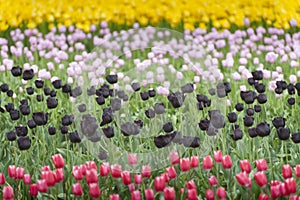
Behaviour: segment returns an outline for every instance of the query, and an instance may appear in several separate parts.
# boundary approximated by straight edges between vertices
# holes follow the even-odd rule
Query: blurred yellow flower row
[[[131,25],[135,22],[139,22],[142,26],[150,23],[154,25],[160,22],[165,21],[175,28],[180,22],[184,22],[184,28],[189,29],[194,29],[195,25],[204,29],[211,19],[212,25],[217,28],[229,28],[232,23],[240,26],[244,26],[244,19],[247,18],[252,22],[265,20],[268,25],[274,24],[275,27],[288,29],[290,26],[290,20],[294,20],[294,22],[300,23],[300,1],[294,0],[217,0],[122,0],[86,0],[84,1],[76,0],[15,0],[14,1],[0,0],[0,30],[4,31],[9,27],[17,27],[25,23],[29,28],[33,28],[47,20],[51,27],[55,24],[68,26],[72,24],[88,32],[91,24],[98,24],[102,21],[111,22],[122,25]]]

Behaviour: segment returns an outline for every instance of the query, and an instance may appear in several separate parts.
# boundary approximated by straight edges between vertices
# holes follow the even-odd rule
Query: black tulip
[[[282,94],[283,93],[283,89],[281,87],[277,87],[276,89],[275,87],[275,93],[278,94]]]
[[[81,141],[81,139],[76,129],[75,131],[70,133],[69,136],[70,141],[73,143],[80,143]]]
[[[223,85],[224,83],[226,95],[230,93],[231,91],[231,86],[229,82],[224,82]]]
[[[12,68],[11,71],[11,72],[14,77],[21,76],[22,74],[22,68],[18,66],[16,66]]]
[[[164,103],[155,103],[154,108],[155,115],[156,114],[161,114],[165,113],[165,107]]]
[[[100,125],[101,126],[103,126],[112,122],[113,120],[113,115],[110,113],[103,113],[102,116],[102,121]]]
[[[253,77],[249,77],[251,78],[248,78],[248,84],[250,85],[254,85],[255,83],[255,81]]]
[[[241,111],[244,109],[244,105],[242,103],[238,103],[235,105],[235,109],[240,112]]]
[[[11,120],[18,120],[20,116],[19,115],[19,111],[17,110],[12,110],[8,113],[10,113]]]
[[[168,122],[163,125],[163,130],[167,133],[174,131],[173,130],[173,126],[171,122]]]
[[[27,136],[23,137],[19,137],[17,141],[18,142],[18,146],[20,150],[28,150],[30,148],[31,144],[31,139]]]
[[[53,81],[52,84],[55,89],[60,89],[62,86],[62,80],[58,80],[60,79]]]
[[[186,84],[181,87],[181,91],[184,93],[192,93],[194,90],[194,85],[191,83],[187,83],[189,84]]]
[[[252,108],[248,108],[246,111],[247,115],[249,116],[253,116],[254,114],[254,109]]]
[[[96,96],[96,101],[98,105],[102,105],[105,104],[105,98],[102,96],[98,96],[97,98]]]
[[[71,91],[72,89],[70,84],[66,84],[62,86],[62,92],[65,93],[71,93]]]
[[[48,121],[48,113],[40,112],[36,112],[31,116],[33,116],[33,120],[34,120],[37,126],[39,126],[46,125]]]
[[[9,88],[8,84],[5,83],[1,85],[0,88],[2,92],[6,92],[10,89]]]
[[[143,122],[142,120],[134,120],[134,122],[137,126],[138,125],[139,128],[141,129],[142,128],[144,123]]]
[[[15,126],[16,133],[18,137],[25,136],[28,134],[28,130],[27,126]]]
[[[51,90],[50,95],[52,97],[56,97],[56,91],[55,90]]]
[[[281,127],[277,129],[277,134],[279,139],[282,140],[286,140],[290,138],[290,132],[289,128],[285,127]]]
[[[243,118],[244,124],[244,125],[248,127],[252,126],[254,122],[254,118],[251,116],[246,116]]]
[[[287,87],[288,92],[290,95],[294,95],[295,93],[295,88],[293,84],[291,82]]]
[[[44,88],[44,94],[47,96],[49,96],[51,92],[51,89],[49,88]]]
[[[13,91],[11,90],[9,90],[6,92],[8,97],[12,97],[13,95]]]
[[[49,127],[48,130],[49,135],[55,135],[56,133],[56,128],[54,127]]]
[[[199,128],[204,131],[207,130],[210,124],[210,120],[206,119],[202,119],[204,120],[200,120],[200,122],[198,124]]]
[[[30,129],[36,128],[36,124],[34,120],[32,119],[31,119],[27,121],[27,124]]]
[[[105,128],[102,128],[102,130],[104,134],[107,138],[111,138],[114,137],[114,130],[112,126],[109,126]]]
[[[243,138],[243,133],[241,129],[240,128],[236,128],[235,130],[234,128],[233,134],[231,136],[234,141],[235,141],[239,140]]]
[[[255,112],[261,112],[261,106],[259,105],[254,105],[254,108]]]
[[[228,113],[227,117],[230,123],[235,123],[237,120],[237,114],[235,112],[232,112]]]
[[[253,71],[252,74],[254,80],[262,80],[263,78],[263,72],[260,70],[255,70],[257,71]]]
[[[256,127],[252,127],[254,128],[249,128],[248,131],[249,136],[252,138],[257,137],[258,134],[256,132]]]
[[[58,102],[57,98],[53,97],[48,97],[46,101],[47,101],[47,105],[48,109],[53,109],[57,107],[58,103]]]
[[[300,143],[300,133],[297,133],[293,134],[291,138],[293,142],[297,144],[298,143]]]
[[[156,95],[156,91],[154,89],[150,89],[148,90],[149,96],[150,97],[155,97]]]
[[[148,91],[144,91],[146,92],[140,92],[140,96],[143,101],[145,101],[149,99],[149,95]]]
[[[16,138],[16,132],[12,131],[10,131],[6,133],[6,136],[7,140],[12,141],[16,140],[17,136]]]
[[[34,77],[34,73],[33,69],[28,69],[30,70],[24,70],[23,77],[24,80],[29,80],[33,78]]]
[[[257,83],[256,85],[255,83],[255,88],[258,93],[264,93],[265,91],[265,85],[262,83]]]
[[[22,99],[20,102],[21,105],[28,105],[28,99]]]
[[[155,117],[155,113],[153,109],[147,109],[145,112],[146,117],[150,119]]]
[[[117,83],[118,81],[118,76],[116,75],[108,75],[107,77],[106,75],[106,80],[111,84]]]
[[[44,84],[44,81],[42,80],[37,80],[39,79],[35,80],[35,84],[36,88],[43,88]]]
[[[280,80],[282,81],[276,81],[276,85],[278,88],[282,88],[283,90],[287,89],[288,85],[286,81]]]
[[[30,113],[30,107],[27,105],[20,105],[19,109],[20,107],[20,110],[21,114],[22,112],[22,115],[29,115]]]
[[[250,104],[254,103],[254,102],[256,98],[256,93],[253,91],[241,91],[240,95],[243,100],[244,100],[246,104]]]
[[[184,94],[180,92],[175,92],[177,93],[173,93],[169,94],[167,98],[174,108],[178,108],[181,107],[185,99],[185,98]]]
[[[0,108],[0,112],[3,113],[6,111],[1,107]]]
[[[136,135],[139,134],[140,130],[140,128],[137,124],[129,122],[125,122],[127,123],[121,124],[121,131],[124,136]]]
[[[270,133],[270,126],[269,124],[265,122],[260,122],[262,123],[257,124],[255,128],[255,132],[256,132],[258,136],[263,137],[268,136]]]
[[[26,91],[28,95],[30,95],[34,94],[34,88],[33,87],[30,87],[26,88]]]
[[[135,91],[139,91],[140,89],[140,84],[137,82],[135,82],[131,84],[132,89]]]
[[[267,102],[267,97],[265,93],[262,93],[257,96],[257,101],[261,104],[263,104]]]
[[[290,97],[290,99],[289,97],[287,101],[289,105],[294,105],[295,103],[295,98],[294,97]]]
[[[67,134],[69,130],[68,126],[63,126],[60,128],[60,132],[63,134]]]
[[[183,136],[182,141],[183,145],[186,147],[196,148],[200,146],[200,139],[199,137],[187,136]]]
[[[97,119],[89,114],[86,114],[82,116],[82,119],[80,123],[82,133],[87,136],[90,137],[95,134],[95,131],[96,133],[98,127],[97,120]]]
[[[282,117],[275,117],[272,121],[272,123],[275,127],[277,129],[281,127],[284,127],[285,125],[285,121],[286,119]]]
[[[61,120],[61,124],[64,126],[68,126],[72,124],[74,120],[74,115],[64,115]]]
[[[7,112],[11,112],[9,111],[14,110],[14,104],[12,103],[7,103],[9,104],[5,105],[5,108]]]
[[[172,141],[175,136],[175,134],[171,133],[170,134],[157,136],[158,137],[154,137],[154,143],[157,148],[162,148],[168,146],[170,144],[171,144]]]
[[[82,104],[78,105],[78,111],[81,112],[85,112],[86,110],[86,105],[85,104]]]

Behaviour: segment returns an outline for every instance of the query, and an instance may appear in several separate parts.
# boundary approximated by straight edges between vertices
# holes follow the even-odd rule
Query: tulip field
[[[254,200],[285,199],[300,200],[300,118],[298,113],[300,101],[300,2],[291,0],[283,1],[262,0],[212,1],[179,0],[171,1],[113,0],[108,2],[100,0],[89,0],[83,3],[76,1],[41,1],[17,0],[13,2],[0,0],[0,199],[6,200],[19,199],[58,199],[161,200],[239,199]]]

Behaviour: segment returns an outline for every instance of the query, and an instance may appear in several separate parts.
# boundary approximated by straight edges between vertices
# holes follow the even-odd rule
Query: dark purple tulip
[[[34,77],[34,73],[33,69],[29,69],[31,70],[24,70],[23,77],[24,80],[29,80],[33,78]]]
[[[244,109],[244,105],[242,103],[238,103],[235,105],[235,109],[240,112],[241,111]]]
[[[250,85],[254,85],[256,83],[253,77],[249,77],[251,78],[248,78],[248,84]]]
[[[254,118],[251,116],[246,116],[243,118],[244,124],[244,125],[248,127],[252,126],[254,122]]]
[[[240,95],[243,100],[244,100],[246,104],[252,104],[256,98],[256,93],[253,91],[241,91]]]
[[[93,85],[92,87],[87,89],[87,95],[90,96],[97,94],[96,93],[96,89]]]
[[[230,123],[235,123],[237,120],[237,114],[235,112],[231,112],[227,114],[227,117]]]
[[[71,91],[72,89],[70,84],[66,84],[62,86],[62,92],[65,93],[71,93]]]
[[[47,101],[47,105],[48,109],[53,109],[57,107],[58,103],[58,102],[57,98],[53,97],[48,97],[46,101]]]
[[[155,97],[156,95],[156,91],[154,89],[150,89],[148,90],[149,96],[150,97]]]
[[[290,138],[290,132],[289,128],[285,127],[281,127],[277,129],[277,134],[279,139],[282,140],[286,140]]]
[[[39,126],[46,125],[48,120],[48,113],[40,112],[37,112],[33,113],[33,119],[35,122],[37,126]]]
[[[168,122],[163,125],[163,130],[167,133],[174,131],[173,130],[173,126],[171,122]]]
[[[17,141],[18,142],[18,146],[20,150],[26,150],[30,148],[31,144],[31,139],[27,136],[23,137],[19,137]]]
[[[29,119],[31,120],[28,120],[27,124],[30,129],[36,128],[36,124],[34,120],[33,119]]]
[[[49,88],[44,88],[44,94],[47,96],[49,96],[51,92],[51,89]]]
[[[36,98],[38,102],[40,102],[44,100],[44,96],[42,95],[37,95]]]
[[[249,116],[253,116],[254,114],[254,109],[252,108],[248,108],[246,111],[247,115]]]
[[[16,133],[18,137],[23,136],[27,136],[28,132],[28,130],[27,126],[15,126]]]
[[[9,89],[9,88],[8,84],[4,83],[0,86],[1,91],[3,92],[7,92]]]
[[[48,131],[49,135],[55,135],[56,133],[56,128],[51,126],[51,127],[48,128]]]
[[[9,141],[13,141],[16,140],[16,132],[12,131],[10,131],[6,133],[6,137]]]
[[[293,142],[297,144],[300,143],[300,133],[296,133],[294,134],[293,134],[291,138]]]
[[[272,121],[272,123],[275,127],[277,129],[281,127],[284,127],[285,125],[285,118],[281,117],[275,117]]]
[[[55,89],[60,89],[62,86],[62,80],[58,80],[60,79],[53,81],[52,84]]]
[[[111,138],[114,137],[114,130],[112,126],[109,126],[105,128],[102,128],[102,130],[104,134],[107,138]]]
[[[252,74],[254,80],[262,80],[263,78],[263,72],[260,70],[256,70],[258,71],[253,71]]]
[[[256,132],[258,136],[263,137],[268,136],[270,133],[270,126],[269,124],[265,122],[262,122],[258,124],[257,125],[255,129],[255,133]]]
[[[60,128],[60,132],[63,134],[67,134],[69,130],[69,127],[67,126],[63,126]]]
[[[204,120],[200,120],[200,122],[198,124],[199,128],[204,131],[207,130],[210,124],[210,120],[206,119],[202,119]]]
[[[12,103],[7,103],[9,104],[5,105],[5,108],[7,112],[11,112],[9,111],[14,110],[14,104]]]
[[[75,87],[75,88],[71,90],[71,96],[75,98],[76,97],[80,96],[82,94],[82,90],[81,87],[77,86],[79,87]]]
[[[235,130],[234,128],[233,134],[231,136],[234,141],[235,141],[239,140],[243,138],[243,133],[241,129],[240,128],[236,128]]]
[[[140,92],[140,96],[143,101],[145,101],[149,99],[149,95],[148,91],[144,91],[146,92]]]
[[[208,91],[211,96],[214,96],[216,93],[216,89],[212,88],[211,87]]]
[[[263,104],[267,102],[267,97],[265,93],[262,93],[257,96],[257,101],[261,104]]]
[[[140,130],[142,128],[144,123],[143,122],[142,120],[135,120],[134,123],[139,126]]]
[[[117,111],[121,109],[121,99],[117,98],[114,98],[110,99],[110,105],[113,111]]]
[[[13,91],[12,90],[8,90],[6,93],[8,97],[12,97],[13,95]]]
[[[106,75],[106,80],[111,84],[117,83],[118,81],[118,76],[116,75],[108,75],[107,77]]]
[[[21,76],[22,74],[22,68],[18,66],[16,66],[12,68],[11,71],[11,72],[14,77]]]
[[[72,124],[74,120],[74,115],[64,115],[61,120],[61,124],[65,126],[68,126]]]
[[[183,136],[182,141],[183,145],[186,147],[196,148],[200,146],[200,139],[199,137],[189,136]]]
[[[81,141],[81,139],[76,129],[75,131],[69,134],[69,138],[72,143],[80,143]]]
[[[86,110],[86,105],[84,104],[80,104],[78,107],[78,111],[81,112],[85,112]]]
[[[44,84],[44,81],[42,80],[35,80],[35,84],[36,88],[43,88]]]
[[[254,128],[249,128],[248,131],[249,136],[252,138],[257,137],[256,128],[257,127],[252,127]]]
[[[135,82],[131,84],[132,89],[135,91],[139,91],[140,89],[140,84],[137,82]]]
[[[165,111],[165,107],[164,103],[156,103],[155,102],[154,109],[155,114],[163,114]]]
[[[34,94],[34,88],[33,87],[30,87],[26,88],[26,91],[28,95],[30,95]]]
[[[254,85],[257,92],[260,93],[264,93],[265,91],[265,85],[262,83],[258,83]]]
[[[290,95],[294,95],[295,93],[295,88],[293,84],[291,82],[287,87],[288,92]]]
[[[102,96],[98,96],[96,99],[97,104],[100,105],[106,104],[105,103],[105,98]]]
[[[8,113],[10,113],[11,120],[15,120],[14,121],[19,119],[20,115],[19,116],[19,111],[17,110],[12,110]]]
[[[289,105],[294,105],[295,103],[295,98],[294,97],[290,97],[290,99],[289,97],[287,101]]]
[[[146,117],[150,119],[155,117],[155,113],[153,109],[148,109],[145,111],[145,115],[148,116]]]
[[[177,108],[181,107],[185,99],[185,98],[184,94],[180,92],[175,92],[177,93],[172,93],[168,95],[168,99],[170,103],[171,103],[174,108]]]
[[[175,134],[171,133],[170,134],[157,136],[158,137],[154,137],[154,143],[156,147],[161,148],[168,146],[170,144],[171,144],[172,141],[175,136]]]
[[[22,103],[19,107],[20,111],[22,114],[23,115],[29,115],[30,113],[30,107],[27,105],[22,105]]]
[[[56,97],[56,91],[55,90],[51,90],[50,95],[50,97]]]
[[[261,112],[261,106],[259,105],[254,105],[254,108],[255,112],[258,112],[256,113]]]

